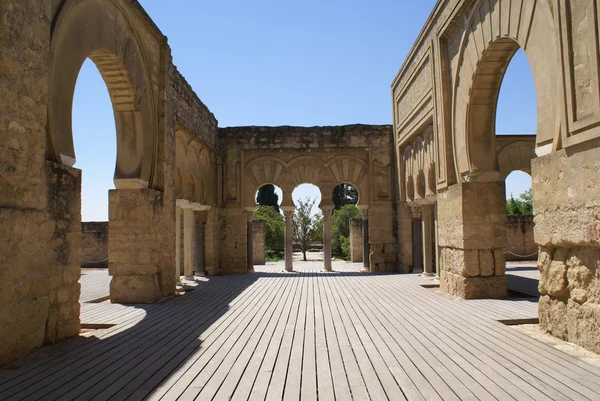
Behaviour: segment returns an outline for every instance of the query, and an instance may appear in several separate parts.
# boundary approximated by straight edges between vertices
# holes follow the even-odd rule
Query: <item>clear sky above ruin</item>
[[[192,0],[139,0],[145,9],[169,40],[175,64],[202,100],[217,117],[220,126],[257,125],[337,125],[357,123],[374,124],[392,124],[390,85],[435,4],[435,0],[329,0],[325,1],[309,0],[235,0],[204,1]],[[112,181],[116,153],[114,119],[107,90],[93,63],[87,61],[82,68],[75,93],[73,123],[77,161],[76,167],[83,170],[82,220],[108,220],[108,189],[114,188]],[[512,61],[502,87],[498,106],[497,133],[536,133],[536,105],[533,79],[525,55],[520,51]],[[507,181],[507,195],[520,193],[531,186],[529,175],[512,174]],[[302,197],[316,195],[308,189],[295,192]]]

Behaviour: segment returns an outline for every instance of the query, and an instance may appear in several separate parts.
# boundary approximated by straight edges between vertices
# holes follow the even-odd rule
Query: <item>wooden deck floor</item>
[[[314,261],[296,273],[281,273],[279,266],[268,266],[253,274],[216,277],[198,280],[193,291],[158,304],[127,306],[104,303],[82,303],[82,322],[87,323],[107,323],[115,325],[37,352],[2,371],[0,375],[0,399],[5,400],[138,400],[146,398],[153,400],[353,400],[600,400],[600,369],[559,351],[498,322],[498,320],[537,317],[537,304],[527,299],[458,301],[423,286],[433,281],[414,275],[395,275],[359,274],[355,264],[335,264],[335,273],[322,273]]]

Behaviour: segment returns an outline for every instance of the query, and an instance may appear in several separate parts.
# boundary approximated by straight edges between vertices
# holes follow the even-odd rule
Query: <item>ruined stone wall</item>
[[[45,161],[46,143],[46,107],[48,96],[48,52],[50,36],[51,4],[41,0],[27,2],[5,1],[0,4],[0,13],[3,17],[0,33],[0,78],[2,82],[0,102],[0,240],[3,244],[0,259],[0,365],[27,353],[37,346],[79,334],[79,286],[80,228],[79,224],[81,176],[79,170],[65,167]]]
[[[600,251],[600,187],[597,182],[600,156],[600,149],[586,145],[574,151],[562,150],[546,156],[536,158],[532,162],[535,221],[535,240],[541,246],[537,269],[541,270],[539,313],[541,326],[555,336],[581,345],[593,351],[600,353]]]
[[[81,222],[81,229],[82,236],[81,243],[82,249],[81,256],[81,267],[85,267],[104,268],[108,267],[108,222]]]
[[[534,239],[534,229],[533,216],[517,215],[507,215],[506,231],[507,243],[505,257],[507,261],[533,260],[537,259],[538,253],[538,246]]]
[[[175,198],[184,199],[211,206],[212,210],[208,212],[205,228],[205,270],[207,275],[214,275],[219,274],[219,256],[220,252],[219,225],[219,212],[215,210],[218,206],[217,155],[217,119],[204,104],[175,66],[170,61],[168,69],[168,75],[170,84],[167,89],[167,97],[169,101],[169,122],[173,124],[173,135],[179,131],[185,131],[186,150],[190,152],[189,157],[196,157],[190,153],[205,152],[208,156],[203,155],[202,162],[195,159],[192,163],[183,161],[186,156],[181,154],[180,148],[176,146],[175,160],[171,170],[176,166],[186,170],[185,174],[193,174],[197,178],[195,192],[192,196],[185,187],[186,183],[184,177],[183,188],[175,188]],[[203,189],[203,193],[200,193],[200,185]],[[191,147],[190,142],[195,142]]]
[[[362,248],[363,244],[362,239],[362,218],[354,218],[350,220],[350,239],[349,237],[350,245],[350,261],[354,263],[363,261]]]
[[[246,270],[246,256],[245,207],[255,207],[254,195],[260,186],[271,182],[284,190],[284,202],[296,186],[306,182],[319,186],[323,195],[322,204],[333,203],[325,194],[330,194],[338,183],[349,183],[359,189],[359,205],[368,206],[368,215],[372,222],[370,226],[370,239],[375,255],[373,271],[397,271],[397,244],[393,221],[395,213],[393,186],[395,171],[392,145],[392,132],[390,126],[351,125],[335,127],[237,127],[219,129],[219,148],[221,168],[221,199],[223,206],[221,213],[221,264],[223,272],[238,272]]]
[[[253,221],[253,265],[265,265],[265,221]]]

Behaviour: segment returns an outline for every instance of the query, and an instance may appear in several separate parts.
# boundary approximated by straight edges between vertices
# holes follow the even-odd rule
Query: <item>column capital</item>
[[[176,205],[181,208],[188,205],[189,203],[190,202],[184,199],[176,199]]]
[[[257,210],[257,207],[246,207],[244,209],[246,213],[246,217],[248,222],[251,222],[255,211]]]
[[[368,220],[368,206],[366,205],[357,205],[357,207],[360,211],[361,216],[362,220]]]
[[[295,207],[293,206],[280,206],[280,209],[284,212],[284,216],[287,218],[291,218],[293,215],[295,211]]]

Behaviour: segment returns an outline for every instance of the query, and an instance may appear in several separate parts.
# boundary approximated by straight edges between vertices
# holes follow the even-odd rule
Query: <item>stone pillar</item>
[[[195,215],[196,231],[196,259],[195,276],[206,276],[205,267],[205,224],[207,220],[207,211],[196,211]]]
[[[506,242],[505,227],[506,215],[504,181],[485,180],[483,176],[477,180],[453,185],[443,192],[438,193],[438,238],[440,249],[440,285],[442,290],[455,296],[468,299],[481,298],[501,298],[507,295],[504,252]]]
[[[433,265],[433,260],[434,256],[433,247],[433,235],[432,231],[433,221],[433,206],[429,204],[422,204],[421,208],[422,236],[423,256],[423,276],[434,276]]]
[[[413,269],[415,268],[423,270],[423,257],[422,234],[421,209],[419,205],[414,205],[410,207],[411,211],[411,230],[412,234],[411,239],[411,243],[413,259]]]
[[[323,249],[324,253],[324,269],[329,272],[332,271],[331,241],[331,216],[332,208],[326,207],[321,208],[323,215],[323,239],[324,245]]]
[[[366,207],[359,207],[361,212],[362,228],[362,242],[363,268],[360,272],[370,272],[370,260],[369,255],[370,251],[369,236],[368,209]]]
[[[440,264],[439,255],[438,229],[438,210],[437,203],[435,203],[434,206],[434,249],[435,255],[434,253],[435,267],[435,273],[436,279],[440,280],[439,279],[439,268]]]
[[[183,230],[184,252],[184,275],[186,279],[193,280],[194,268],[194,257],[196,241],[196,234],[194,214],[193,206],[190,204],[182,206],[183,212]]]
[[[354,218],[350,220],[349,224],[350,230],[350,259],[352,263],[363,262],[363,232],[363,224],[361,218]]]
[[[412,272],[414,268],[413,251],[413,241],[412,218],[412,212],[410,206],[405,202],[399,202],[398,207],[399,224],[398,227],[399,233],[398,233],[400,269],[402,273],[408,273]]]
[[[167,214],[161,203],[164,198],[162,192],[151,189],[120,189],[109,191],[109,273],[112,277],[110,288],[111,301],[118,303],[152,303],[174,292],[175,284],[173,242],[173,226],[166,225],[173,222],[173,214]]]
[[[254,214],[255,208],[246,208],[247,232],[247,272],[254,272],[253,255],[253,223],[252,219]]]
[[[176,211],[175,216],[176,220],[175,224],[176,246],[175,252],[176,258],[176,272],[175,270],[176,284],[181,285],[181,248],[181,216],[182,218],[181,206],[188,204],[188,201],[181,199],[177,199],[175,209]]]
[[[253,221],[253,261],[254,265],[266,265],[265,250],[265,221]]]
[[[294,212],[294,208],[289,207],[281,207],[284,213],[285,223],[285,270],[289,272],[293,272],[293,229],[292,220]]]

